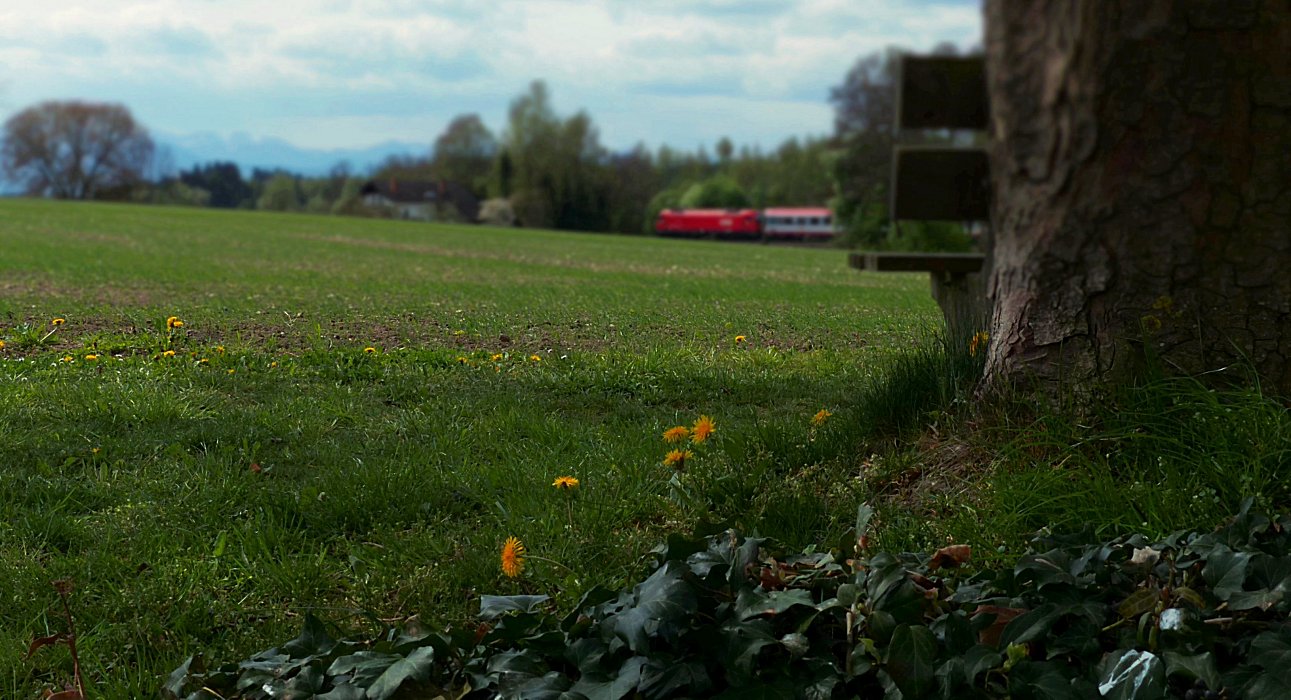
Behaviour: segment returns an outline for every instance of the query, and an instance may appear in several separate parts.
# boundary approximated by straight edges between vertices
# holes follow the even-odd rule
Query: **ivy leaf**
[[[1245,688],[1242,697],[1254,700],[1283,700],[1291,696],[1291,680],[1286,669],[1269,670],[1256,676]]]
[[[643,669],[638,689],[642,696],[650,700],[679,697],[701,697],[713,686],[709,675],[703,664],[697,661],[663,663],[657,660],[650,660]]]
[[[977,676],[987,671],[1000,667],[1004,658],[1001,653],[982,645],[977,645],[964,652],[951,656],[937,669],[936,674],[941,697],[945,700],[955,700],[966,695],[960,691],[962,686],[976,683]]]
[[[713,700],[798,700],[801,690],[794,682],[788,679],[781,679],[773,683],[763,683],[749,687],[733,687],[716,696]]]
[[[910,580],[905,568],[899,561],[886,553],[882,553],[870,560],[870,566],[866,581],[867,591],[873,610],[889,613],[898,623],[915,624],[922,620],[925,597]]]
[[[347,683],[335,686],[330,692],[324,694],[315,696],[314,700],[365,700],[365,690],[361,687]]]
[[[968,650],[963,656],[965,673],[969,682],[975,682],[976,677],[982,673],[1000,666],[1003,661],[1003,654],[983,645],[977,645]]]
[[[1020,615],[1008,623],[1000,637],[1000,645],[1004,646],[1036,640],[1048,634],[1054,624],[1063,613],[1062,609],[1052,604],[1045,604]]]
[[[507,651],[496,654],[489,658],[486,667],[489,674],[501,675],[506,674],[529,677],[541,676],[548,670],[546,664],[536,655],[528,651]]]
[[[1053,663],[1023,660],[1013,666],[1009,673],[1008,696],[1020,700],[1034,699],[1039,700],[1085,700],[1089,695],[1083,695],[1074,688],[1071,681],[1061,673]]]
[[[733,586],[739,586],[749,566],[757,563],[761,546],[765,539],[750,537],[744,540],[732,553],[732,565],[728,573],[728,583]]]
[[[936,639],[930,630],[925,626],[900,625],[894,630],[887,654],[885,669],[905,699],[912,700],[925,696],[933,689],[935,679],[933,663],[937,653]]]
[[[956,655],[961,654],[977,644],[977,636],[965,612],[957,610],[942,616],[931,627],[936,634],[940,637],[948,652]]]
[[[1243,696],[1257,700],[1277,700],[1282,698],[1291,697],[1291,644],[1286,633],[1267,631],[1260,634],[1252,641],[1246,658],[1251,664],[1263,667],[1264,672],[1257,675],[1246,685]]]
[[[1248,610],[1258,608],[1262,610],[1268,610],[1281,601],[1285,597],[1284,589],[1280,586],[1275,589],[1261,589],[1254,591],[1239,591],[1232,593],[1228,599],[1229,609],[1236,611]]]
[[[881,610],[877,610],[870,613],[866,619],[866,623],[870,635],[878,644],[888,644],[895,629],[898,624],[891,614]]]
[[[751,684],[756,670],[755,662],[760,651],[766,646],[779,644],[771,632],[771,625],[766,620],[755,620],[744,624],[735,624],[724,626],[720,632],[721,646],[718,653],[729,682],[733,685]]]
[[[1211,586],[1216,597],[1226,602],[1233,594],[1242,590],[1251,554],[1246,552],[1235,552],[1227,547],[1220,545],[1213,549],[1202,572],[1203,577]]]
[[[317,663],[304,667],[286,683],[284,690],[284,697],[291,698],[310,698],[321,690],[325,681],[325,676],[321,667],[321,663]]]
[[[935,675],[943,700],[950,700],[960,695],[959,688],[967,683],[965,669],[965,663],[963,658],[959,656],[952,656],[937,668]]]
[[[596,637],[585,637],[572,642],[565,651],[564,658],[575,666],[582,673],[590,672],[595,669],[608,650],[606,644],[600,639]]]
[[[1252,559],[1248,568],[1248,582],[1266,588],[1285,587],[1291,584],[1291,557],[1283,556],[1273,556],[1265,554],[1257,554]]]
[[[571,631],[579,624],[580,620],[590,622],[590,617],[594,616],[598,607],[617,598],[618,593],[603,586],[596,585],[583,594],[576,606],[569,612],[561,623],[561,629],[567,632]]]
[[[1075,584],[1075,577],[1068,572],[1070,557],[1060,550],[1053,550],[1043,554],[1023,556],[1015,567],[1015,571],[1021,579],[1024,574],[1034,583],[1036,590],[1042,590],[1048,586],[1058,584]]]
[[[674,637],[671,628],[687,619],[696,610],[697,604],[695,593],[681,575],[681,565],[670,561],[656,571],[642,583],[636,586],[632,595],[633,601],[632,606],[615,616],[614,633],[625,641],[633,652],[640,653],[648,649],[650,636],[660,635],[666,639]]]
[[[668,534],[664,543],[655,547],[651,552],[658,556],[661,562],[673,560],[683,561],[696,553],[706,551],[708,544],[704,538],[675,533]]]
[[[1172,651],[1165,651],[1163,655],[1166,665],[1167,676],[1173,676],[1181,674],[1190,679],[1201,679],[1211,688],[1218,688],[1223,686],[1214,656],[1211,652],[1192,655],[1187,655]]]
[[[764,593],[757,589],[742,591],[737,602],[736,610],[739,619],[746,620],[762,616],[774,617],[780,615],[795,606],[805,606],[814,609],[815,605],[812,599],[810,591],[799,589],[794,589],[775,591]]]
[[[496,619],[509,612],[532,613],[538,610],[540,605],[551,598],[546,595],[526,595],[504,596],[485,595],[481,597],[479,617],[486,620]]]
[[[183,696],[184,689],[188,678],[191,674],[204,674],[204,665],[200,655],[193,655],[184,661],[182,665],[171,672],[162,688],[163,696],[169,700]]]
[[[641,680],[642,667],[645,663],[645,657],[635,656],[626,661],[613,678],[601,678],[585,675],[570,688],[570,693],[576,693],[584,696],[589,700],[620,700],[635,691]]]
[[[322,622],[311,613],[306,613],[303,627],[299,636],[283,645],[282,650],[286,652],[294,659],[325,655],[333,649],[335,642],[327,632]]]
[[[1291,669],[1291,645],[1286,634],[1272,631],[1266,631],[1255,637],[1250,646],[1248,653],[1248,660],[1252,663],[1262,666],[1266,669]]]
[[[1051,659],[1060,656],[1071,656],[1097,658],[1101,653],[1099,638],[1102,626],[1083,617],[1068,617],[1062,626],[1062,630],[1057,635],[1052,634],[1045,640],[1046,658]]]
[[[800,690],[800,696],[805,700],[833,700],[835,691],[841,681],[836,668],[832,663],[819,660],[808,666]]]
[[[423,682],[428,680],[433,669],[434,651],[433,647],[420,647],[407,656],[394,662],[368,687],[367,696],[372,700],[387,700],[408,680]]]
[[[358,686],[367,687],[401,657],[395,655],[366,651],[360,651],[336,659],[327,670],[327,675],[333,677],[349,674],[353,674],[350,682]]]
[[[557,671],[552,671],[540,677],[533,677],[526,680],[516,686],[499,693],[503,697],[523,698],[525,700],[586,700],[580,695],[575,695],[569,691],[573,681],[563,674]],[[445,700],[445,696],[441,695],[434,700]],[[461,693],[454,697],[462,697]]]

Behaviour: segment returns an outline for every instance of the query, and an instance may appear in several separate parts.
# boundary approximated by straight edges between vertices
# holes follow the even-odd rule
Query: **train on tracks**
[[[655,224],[655,232],[661,236],[761,242],[792,241],[803,242],[822,242],[832,240],[836,234],[831,210],[825,208],[782,207],[762,209],[666,209],[660,212]]]

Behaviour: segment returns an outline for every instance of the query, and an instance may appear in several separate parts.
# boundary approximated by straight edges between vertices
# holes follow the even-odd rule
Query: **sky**
[[[258,139],[277,138],[303,149],[361,148],[392,141],[429,145],[455,115],[476,112],[498,135],[504,129],[508,105],[535,79],[546,80],[558,115],[587,110],[607,147],[621,151],[641,141],[651,148],[664,144],[688,150],[728,137],[736,143],[772,148],[791,136],[825,135],[833,126],[828,94],[858,57],[893,44],[924,51],[945,40],[965,48],[981,43],[981,0],[58,0],[0,0],[0,120],[44,99],[78,99],[124,103],[159,139],[197,134]]]

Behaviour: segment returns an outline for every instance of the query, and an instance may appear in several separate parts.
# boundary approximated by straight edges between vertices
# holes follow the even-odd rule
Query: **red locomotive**
[[[823,241],[831,239],[835,234],[831,211],[826,208],[769,208],[764,210],[742,209],[738,210],[714,209],[666,209],[659,213],[654,230],[661,236],[682,237],[709,237],[727,240],[762,241],[785,240],[808,241]]]
[[[656,222],[656,232],[663,236],[695,237],[708,236],[736,240],[759,240],[761,235],[761,225],[759,211],[750,209],[733,210],[721,209],[687,209],[679,210],[665,209],[660,213]]]

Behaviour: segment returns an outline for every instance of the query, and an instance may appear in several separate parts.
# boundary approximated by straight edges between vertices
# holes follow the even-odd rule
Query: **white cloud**
[[[0,1],[0,63],[13,67],[0,109],[15,110],[41,99],[77,97],[126,101],[143,121],[166,131],[277,132],[298,142],[334,139],[339,147],[384,140],[386,130],[405,138],[433,139],[434,132],[467,105],[497,127],[505,117],[506,105],[532,78],[546,79],[562,113],[586,107],[611,145],[686,141],[703,133],[722,131],[771,144],[788,135],[827,131],[830,123],[825,95],[857,57],[892,43],[926,48],[946,39],[965,46],[980,40],[980,14],[976,0],[902,2],[898,0],[509,0],[478,2],[471,0],[153,0],[147,1],[59,0],[55,10],[40,2]],[[670,116],[687,103],[700,120],[709,108],[706,123],[675,124]],[[281,127],[295,120],[315,124],[308,137]],[[361,128],[365,114],[371,115],[369,130]]]

